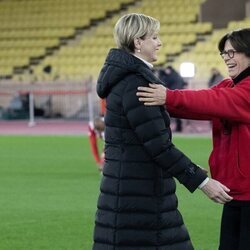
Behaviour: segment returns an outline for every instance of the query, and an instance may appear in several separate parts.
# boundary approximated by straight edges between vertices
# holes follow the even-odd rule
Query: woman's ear
[[[140,38],[135,38],[134,41],[135,51],[139,53],[141,52],[141,42]]]

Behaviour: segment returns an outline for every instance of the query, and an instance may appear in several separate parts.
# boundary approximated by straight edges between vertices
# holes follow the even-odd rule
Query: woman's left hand
[[[138,87],[138,92],[135,94],[139,97],[139,101],[144,102],[144,105],[150,106],[157,105],[164,105],[166,101],[167,93],[166,89],[163,85],[159,84],[151,84],[150,82],[149,87]]]

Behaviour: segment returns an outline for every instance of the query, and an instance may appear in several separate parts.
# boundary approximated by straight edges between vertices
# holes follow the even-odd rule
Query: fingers
[[[221,184],[222,188],[226,191],[224,192],[229,192],[231,190],[225,186],[226,185]]]
[[[141,97],[140,96],[139,101],[144,102],[153,102],[154,100],[150,97]]]
[[[136,89],[138,89],[137,96],[147,96],[147,93],[150,93],[155,94],[158,89],[160,90],[161,87],[164,87],[158,84],[150,83],[149,82],[149,87],[146,87],[140,86]]]
[[[232,197],[227,193],[229,191],[224,192],[226,191],[222,192],[222,198],[225,202],[229,202],[230,201],[234,198]],[[229,190],[228,188],[227,190]]]
[[[154,99],[156,98],[144,97],[140,97],[139,100],[141,102],[143,102],[145,106],[153,106],[162,105],[162,103],[161,103],[157,100]]]
[[[144,105],[147,106],[155,106],[160,104],[157,102],[151,101],[153,102],[145,102]]]
[[[220,203],[224,203],[223,204],[232,200],[232,197],[227,194],[228,193],[222,192],[217,198],[217,199]]]
[[[226,202],[230,201],[234,198],[232,197],[227,193],[230,192],[230,189],[225,186],[226,185],[220,184],[223,190],[222,194],[224,199],[225,199]]]
[[[141,102],[143,102],[145,106],[151,106],[160,105],[155,101],[153,100],[155,99],[149,98],[144,98],[140,97],[139,100]]]
[[[149,85],[151,88],[155,88],[156,89],[159,85],[153,83],[149,83]]]
[[[152,99],[152,93],[146,92],[137,92],[136,95],[140,97],[149,97],[150,98],[151,97]]]
[[[211,198],[214,202],[222,204],[224,204],[232,200],[232,197],[230,196],[225,192],[221,192],[220,194],[216,196]]]
[[[216,203],[223,204],[227,203],[225,202],[218,197],[219,198],[212,198],[210,199]]]
[[[154,88],[148,87],[143,87],[141,86],[137,88],[139,92],[137,92],[137,96],[139,94],[151,93],[154,93],[155,89],[154,91]]]
[[[147,87],[138,87],[139,92],[138,92],[135,94],[139,97],[139,101],[144,103],[145,106],[150,106],[161,105],[155,96],[155,89]],[[155,85],[157,84],[153,84],[151,85]],[[141,91],[143,92],[140,92]]]
[[[207,184],[203,187],[202,188],[203,192],[212,200],[217,203],[224,204],[227,202],[231,201],[233,199],[227,192],[231,191],[225,186],[216,180],[210,179]]]
[[[224,204],[232,200],[233,198],[227,194],[228,193],[223,190],[225,189],[220,190],[217,194],[216,192],[215,194],[211,199],[216,202],[222,204]],[[221,187],[223,186],[223,188],[226,186],[222,185],[221,183]]]

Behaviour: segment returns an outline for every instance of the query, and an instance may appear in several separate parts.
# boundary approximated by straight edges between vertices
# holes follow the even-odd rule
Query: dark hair
[[[224,35],[219,42],[218,47],[218,48],[221,53],[224,49],[226,41],[229,40],[232,46],[236,51],[244,53],[247,57],[250,57],[250,28],[242,28],[244,29],[240,29],[232,31]]]

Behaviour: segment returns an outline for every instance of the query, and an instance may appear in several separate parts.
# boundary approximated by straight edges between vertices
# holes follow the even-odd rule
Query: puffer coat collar
[[[154,83],[163,84],[159,79],[155,77],[151,70],[143,61],[124,50],[120,49],[113,48],[109,52],[105,61],[105,63],[100,73],[97,83],[97,92],[100,98],[106,98],[112,88],[121,80],[125,77],[130,74],[136,74],[141,75],[150,83]]]

